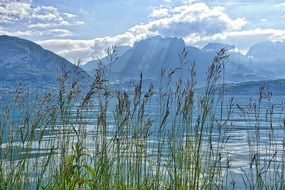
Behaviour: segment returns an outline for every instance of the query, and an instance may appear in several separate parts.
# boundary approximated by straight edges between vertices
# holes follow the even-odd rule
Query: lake
[[[195,138],[201,137],[201,162],[204,168],[211,168],[213,163],[218,163],[221,183],[225,183],[238,189],[245,189],[244,181],[250,182],[255,178],[257,173],[267,175],[266,179],[270,181],[276,174],[284,174],[285,142],[284,111],[283,96],[273,96],[270,101],[263,101],[259,104],[248,96],[235,96],[231,103],[232,107],[227,104],[232,96],[225,96],[222,112],[221,111],[221,104],[215,105],[206,119],[205,126],[202,133],[197,123],[201,120],[201,108],[195,103],[191,120],[192,124],[184,122],[183,117],[175,117],[175,109],[176,101],[169,103],[169,116],[163,121],[167,108],[159,104],[158,97],[154,96],[150,101],[145,104],[142,120],[129,118],[129,122],[118,127],[118,121],[114,115],[116,100],[110,99],[108,104],[110,108],[106,113],[106,122],[104,127],[98,127],[99,106],[98,102],[87,109],[82,111],[79,119],[77,108],[70,109],[68,127],[61,121],[51,127],[47,126],[43,129],[36,129],[36,137],[29,147],[27,143],[22,143],[18,133],[14,130],[15,136],[12,149],[15,153],[14,162],[25,158],[29,156],[29,166],[34,168],[31,176],[38,176],[37,167],[40,168],[52,148],[54,156],[46,172],[51,171],[59,164],[61,142],[66,141],[70,151],[73,144],[78,141],[78,132],[84,137],[81,142],[87,149],[89,154],[99,154],[105,141],[109,143],[107,150],[111,156],[117,154],[116,143],[121,138],[120,147],[129,147],[126,151],[120,151],[120,159],[134,157],[139,154],[147,158],[143,167],[148,167],[148,171],[155,175],[158,159],[161,164],[160,169],[161,175],[168,176],[168,165],[172,162],[173,150],[182,151],[186,150],[184,146],[187,139],[193,140],[191,150],[197,150]],[[3,163],[9,162],[2,153],[9,147],[9,138],[1,146],[1,157]],[[137,144],[144,148],[139,150]],[[184,157],[188,156],[183,152]],[[194,155],[189,151],[189,155]],[[258,172],[254,170],[258,167]]]

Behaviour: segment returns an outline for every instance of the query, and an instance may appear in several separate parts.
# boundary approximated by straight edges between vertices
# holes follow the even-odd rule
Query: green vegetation
[[[107,189],[120,189],[124,190],[145,189],[235,189],[239,188],[250,189],[284,189],[284,143],[280,145],[275,138],[276,132],[273,123],[273,115],[274,107],[270,105],[271,94],[262,86],[257,97],[252,99],[247,107],[234,103],[233,98],[227,98],[224,94],[224,74],[225,63],[229,57],[224,49],[217,53],[207,73],[206,84],[203,94],[198,93],[196,87],[195,64],[186,60],[187,53],[185,50],[179,55],[180,65],[169,71],[161,69],[161,79],[159,88],[155,91],[153,86],[144,87],[142,73],[138,82],[132,82],[128,90],[121,90],[113,89],[109,82],[111,65],[116,61],[116,46],[108,51],[108,67],[100,61],[95,74],[95,80],[88,91],[84,91],[80,86],[80,74],[73,79],[69,79],[69,73],[64,71],[59,78],[59,92],[48,92],[41,96],[33,99],[19,87],[13,96],[13,102],[8,106],[3,106],[1,114],[0,153],[0,189]],[[231,131],[235,130],[235,125],[232,121],[234,113],[239,113],[241,119],[247,124],[243,129],[248,131],[248,140],[244,148],[249,150],[248,167],[240,167],[241,175],[233,175],[233,167],[232,154],[228,147],[231,141]],[[266,135],[261,136],[261,121],[265,122],[268,129]],[[264,102],[269,105],[265,117],[260,113]],[[277,133],[285,133],[281,113],[280,128]],[[188,79],[180,78],[182,72],[188,72]],[[69,80],[74,81],[68,85]]]

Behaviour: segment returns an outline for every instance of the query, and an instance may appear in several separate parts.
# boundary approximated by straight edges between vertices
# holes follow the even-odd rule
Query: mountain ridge
[[[200,49],[192,46],[187,46],[182,38],[170,38],[154,37],[135,43],[133,47],[124,47],[118,52],[119,58],[112,66],[111,71],[111,80],[124,82],[139,78],[140,72],[143,72],[144,79],[150,82],[158,82],[160,76],[161,68],[168,70],[177,66],[180,66],[178,54],[184,49],[188,52],[187,56],[187,60],[196,62],[198,85],[203,85],[200,81],[204,80],[208,68],[216,54],[215,49],[225,46],[226,49],[233,50],[236,46],[219,43],[210,43]],[[60,74],[61,61],[69,71],[76,69],[84,75],[81,84],[88,86],[93,78],[84,71],[79,68],[58,55],[50,51],[31,41],[16,37],[2,35],[0,38],[0,73],[0,83],[7,88],[14,86],[19,82],[40,88],[57,85],[57,78]],[[282,73],[285,69],[281,66],[285,65],[285,57],[281,57],[278,63],[267,59],[263,62],[260,60],[256,61],[256,56],[258,59],[258,54],[266,54],[261,47],[265,46],[269,49],[274,49],[273,55],[278,57],[279,50],[272,47],[284,47],[285,52],[285,42],[264,42],[255,44],[251,47],[249,52],[245,55],[235,52],[228,51],[231,53],[230,62],[226,64],[226,79],[233,79],[227,81],[229,92],[235,92],[244,91],[253,87],[257,88],[257,84],[270,84],[276,92],[280,94],[282,90],[277,88],[277,84],[285,88],[285,77]],[[187,77],[184,73],[181,77]],[[76,72],[70,74],[75,76]]]
[[[179,65],[179,59],[178,55],[184,48],[188,51],[187,59],[196,62],[198,81],[202,84],[208,68],[217,52],[222,48],[227,49],[230,56],[228,63],[226,65],[226,82],[240,82],[254,80],[263,80],[270,79],[285,78],[285,67],[279,68],[269,67],[274,64],[280,67],[284,64],[285,66],[285,57],[281,60],[273,59],[274,63],[271,61],[265,61],[265,59],[259,59],[257,60],[248,54],[244,55],[235,51],[236,47],[232,45],[220,43],[209,43],[202,48],[199,48],[191,46],[187,46],[182,38],[173,38],[169,37],[165,38],[159,36],[155,36],[135,43],[133,47],[124,52],[112,66],[112,80],[129,80],[138,77],[141,71],[147,79],[152,79],[157,80],[162,67],[168,69]],[[253,45],[250,49],[251,52],[255,52],[256,55],[261,54],[260,57],[265,56],[263,51],[259,51],[258,46]],[[87,72],[91,73],[94,71],[86,69]],[[93,69],[96,68],[95,64],[93,63]],[[92,62],[88,62],[86,65],[92,64]]]
[[[1,83],[8,83],[12,86],[19,82],[29,86],[48,87],[57,85],[57,79],[61,73],[61,68],[64,66],[71,76],[75,76],[75,72],[80,72],[83,78],[82,83],[90,80],[91,76],[86,72],[77,66],[71,63],[62,57],[50,51],[43,48],[39,45],[31,41],[13,36],[1,35],[0,38],[0,74],[0,79]]]

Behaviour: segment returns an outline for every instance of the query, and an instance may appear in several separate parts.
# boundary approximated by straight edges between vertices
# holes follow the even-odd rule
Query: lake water
[[[227,139],[225,146],[220,150],[225,156],[222,161],[224,170],[227,166],[227,160],[230,164],[230,168],[228,172],[230,180],[234,181],[236,189],[244,189],[242,178],[245,172],[249,173],[252,160],[257,150],[259,153],[259,158],[261,165],[262,171],[269,170],[277,170],[278,165],[284,163],[285,153],[284,147],[285,137],[285,130],[283,121],[285,117],[284,111],[283,96],[273,96],[269,102],[265,101],[261,104],[259,113],[255,113],[250,104],[250,96],[234,96],[233,112],[228,123],[227,129],[223,129],[219,130],[214,128],[211,134],[213,148],[217,147],[218,142],[222,138]],[[46,152],[51,146],[55,145],[62,135],[62,131],[47,128],[41,143],[34,142],[32,148],[26,150],[21,148],[21,142],[14,142],[15,148],[18,148],[20,152],[25,153],[24,151],[35,152],[34,157],[45,157]],[[157,143],[158,124],[155,123],[159,117],[157,108],[158,104],[155,98],[147,105],[147,115],[153,119],[153,124],[149,131],[149,135],[147,139],[147,147],[148,157],[155,159],[157,153],[156,150]],[[93,143],[99,139],[97,127],[96,129],[97,120],[93,117],[99,113],[95,110],[90,110],[84,114],[85,120],[86,137],[85,142],[90,152],[94,151],[99,142]],[[116,128],[112,110],[107,113],[107,124],[108,138],[110,139],[115,135]],[[163,131],[163,138],[166,139],[173,126],[173,115],[168,119]],[[71,145],[76,140],[76,136],[72,131],[68,131],[68,136]],[[166,142],[163,146],[162,155],[166,158],[169,153],[169,149]],[[223,114],[226,115],[228,108],[226,104],[231,97],[226,96]],[[209,130],[202,138],[206,147],[209,138]],[[194,111],[193,124],[198,119],[197,108]],[[246,114],[243,117],[237,104],[245,109]],[[216,108],[217,112],[215,117],[218,121],[220,118],[220,109]],[[184,139],[187,134],[180,132],[180,138]],[[77,127],[76,119],[73,126]],[[4,149],[6,144],[1,144]],[[110,104],[112,108],[112,100]],[[34,155],[30,154],[31,158]],[[195,134],[191,133],[190,136]],[[255,119],[258,117],[258,121]]]

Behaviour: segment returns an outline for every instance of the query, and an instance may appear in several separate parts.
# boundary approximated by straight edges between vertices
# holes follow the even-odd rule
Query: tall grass
[[[108,62],[107,66],[100,60],[92,83],[88,90],[84,89],[80,83],[82,76],[79,71],[72,71],[78,75],[72,75],[62,67],[62,75],[58,78],[59,88],[58,92],[48,92],[34,98],[19,86],[15,92],[11,104],[2,107],[1,115],[0,152],[0,189],[139,189],[238,189],[242,188],[253,189],[284,189],[284,141],[281,146],[276,137],[276,132],[284,134],[283,110],[280,110],[280,126],[274,126],[274,105],[270,104],[271,94],[262,86],[256,98],[251,99],[250,104],[246,106],[234,103],[234,99],[225,96],[225,65],[229,57],[225,49],[220,50],[215,57],[207,72],[206,83],[202,93],[197,88],[195,62],[187,61],[187,52],[185,48],[179,55],[180,64],[168,71],[162,67],[159,86],[156,90],[153,85],[145,86],[142,72],[137,81],[133,81],[127,90],[113,88],[110,82],[111,65],[117,61],[116,46],[108,50]],[[241,175],[234,174],[234,164],[233,152],[229,150],[232,142],[231,136],[236,127],[233,120],[237,113],[244,124],[243,130],[247,131],[248,142],[245,148],[249,153],[248,163],[240,168]],[[268,106],[264,115],[263,109]]]

